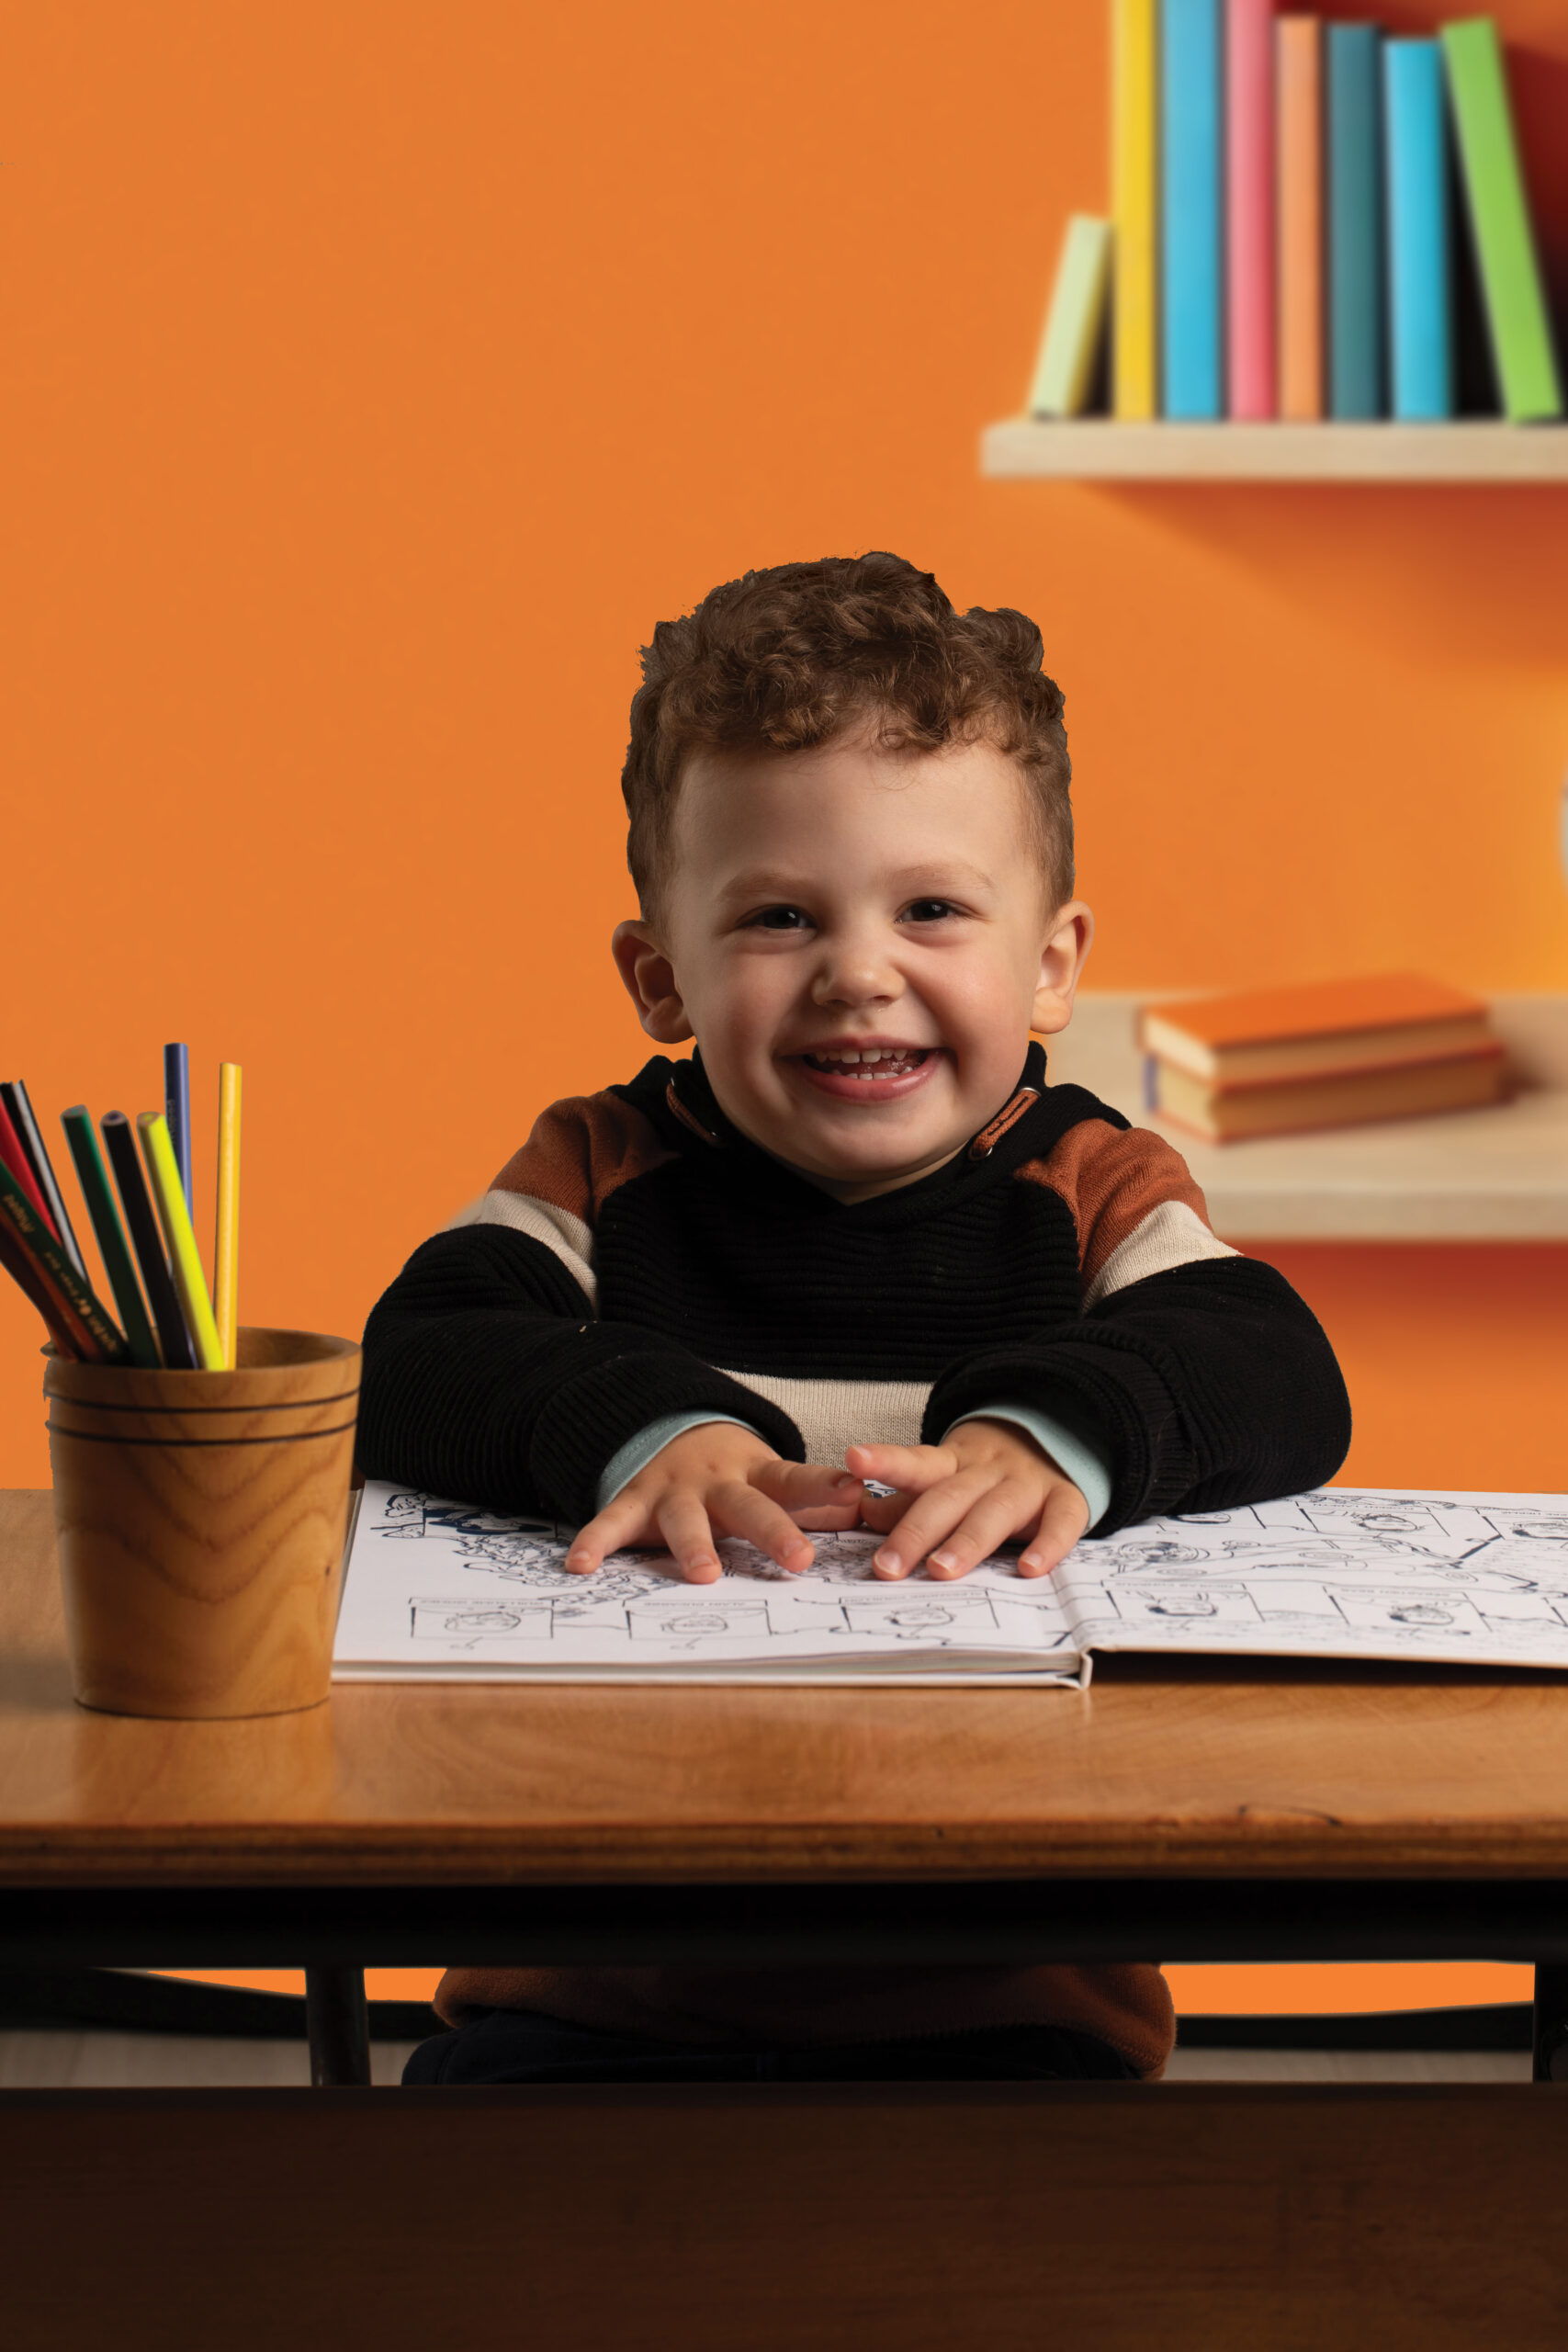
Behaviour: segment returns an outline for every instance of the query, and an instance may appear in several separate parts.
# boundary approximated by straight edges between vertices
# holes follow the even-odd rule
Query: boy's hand
[[[858,1476],[898,1488],[886,1498],[867,1497],[860,1508],[865,1523],[887,1532],[888,1539],[873,1558],[875,1574],[889,1580],[906,1576],[925,1558],[928,1576],[942,1580],[962,1577],[1010,1538],[1029,1539],[1018,1566],[1024,1577],[1043,1576],[1065,1557],[1087,1528],[1089,1509],[1081,1492],[1025,1432],[1010,1424],[978,1419],[960,1423],[941,1446],[857,1445],[846,1452],[846,1465]]]
[[[722,1572],[714,1540],[719,1535],[744,1537],[793,1573],[810,1567],[815,1549],[801,1529],[844,1530],[859,1523],[863,1498],[858,1477],[829,1466],[784,1463],[761,1438],[731,1422],[694,1426],[666,1444],[574,1538],[564,1565],[574,1574],[593,1572],[607,1555],[626,1545],[667,1545],[686,1581],[715,1582]]]

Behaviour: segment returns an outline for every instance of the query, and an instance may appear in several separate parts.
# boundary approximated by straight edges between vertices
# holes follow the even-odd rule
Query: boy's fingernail
[[[930,1554],[930,1561],[933,1565],[949,1570],[957,1565],[957,1555],[950,1551],[942,1551]]]
[[[874,1556],[874,1566],[884,1570],[897,1570],[902,1565],[899,1556],[896,1551],[887,1547],[883,1547]]]
[[[858,1487],[861,1482],[852,1475],[846,1474],[837,1477],[833,1482],[835,1489],[841,1489]]]

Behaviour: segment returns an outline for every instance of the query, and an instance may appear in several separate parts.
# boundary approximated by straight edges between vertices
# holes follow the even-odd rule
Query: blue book
[[[1445,87],[1440,49],[1435,39],[1388,41],[1384,50],[1385,130],[1387,181],[1390,349],[1393,416],[1406,420],[1441,419],[1454,413]]]
[[[1162,62],[1160,127],[1162,385],[1164,413],[1169,418],[1218,419],[1224,409],[1222,321],[1222,52],[1220,0],[1161,0],[1160,52]]]
[[[1379,62],[1381,37],[1375,25],[1345,23],[1326,27],[1325,122],[1326,203],[1327,412],[1332,418],[1378,418],[1384,411],[1384,324],[1382,115]]]

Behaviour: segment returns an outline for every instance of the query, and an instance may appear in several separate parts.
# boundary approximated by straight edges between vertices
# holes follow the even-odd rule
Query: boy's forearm
[[[588,1301],[547,1250],[505,1227],[471,1227],[439,1236],[418,1250],[376,1307],[367,1327],[357,1454],[367,1475],[392,1478],[503,1510],[535,1511],[577,1524],[593,1516],[604,1467],[623,1445],[661,1415],[693,1408],[741,1418],[788,1460],[803,1457],[799,1433],[786,1416],[657,1331],[595,1320]]]
[[[1349,1443],[1349,1405],[1329,1342],[1310,1311],[1276,1270],[1239,1256],[1176,1268],[1115,1292],[1089,1315],[1043,1332],[1037,1346],[988,1352],[950,1368],[932,1390],[923,1434],[933,1443],[953,1421],[998,1396],[1101,1431],[1111,1466],[1111,1503],[1094,1530],[1099,1535],[1160,1513],[1229,1507],[1319,1485],[1339,1468]]]

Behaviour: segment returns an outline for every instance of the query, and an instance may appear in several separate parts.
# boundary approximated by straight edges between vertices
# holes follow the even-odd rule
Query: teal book
[[[1162,0],[1160,28],[1161,86],[1160,128],[1162,390],[1168,418],[1216,420],[1223,411],[1223,64],[1219,0]]]
[[[1109,220],[1074,214],[1068,221],[1026,411],[1032,417],[1065,418],[1081,413],[1087,406],[1103,347],[1110,283],[1111,229]]]
[[[1385,411],[1383,175],[1379,29],[1371,24],[1335,23],[1326,28],[1325,98],[1327,413],[1337,419],[1379,418]]]
[[[1383,51],[1386,116],[1390,347],[1393,415],[1403,421],[1441,421],[1454,413],[1446,109],[1441,55],[1435,40],[1400,40],[1388,41]]]
[[[1440,34],[1465,197],[1504,414],[1512,422],[1558,419],[1564,413],[1562,381],[1520,164],[1501,45],[1490,17],[1447,25]]]

